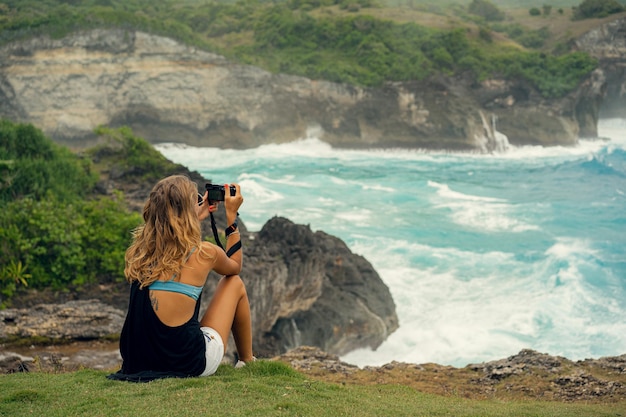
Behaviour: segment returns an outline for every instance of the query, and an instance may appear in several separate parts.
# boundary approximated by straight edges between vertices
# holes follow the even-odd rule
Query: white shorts
[[[199,376],[208,376],[215,373],[223,358],[224,354],[224,344],[221,337],[217,331],[210,327],[201,327],[200,329],[203,333],[205,338],[206,354],[205,352],[206,362],[206,366],[204,372]]]

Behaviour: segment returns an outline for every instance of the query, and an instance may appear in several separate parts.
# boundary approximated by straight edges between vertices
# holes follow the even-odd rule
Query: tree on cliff
[[[615,0],[584,0],[574,11],[573,19],[580,20],[580,19],[597,18],[602,18],[612,14],[619,13],[626,10],[626,8]]]
[[[487,0],[473,0],[471,4],[468,7],[468,11],[473,14],[479,16],[483,18],[487,21],[501,21],[505,19],[505,14],[495,5],[491,2]]]

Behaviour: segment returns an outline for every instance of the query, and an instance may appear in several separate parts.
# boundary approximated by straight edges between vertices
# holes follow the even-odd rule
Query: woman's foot
[[[251,360],[247,361],[239,360],[238,359],[235,365],[235,368],[240,368],[245,366],[246,364],[246,362],[256,361],[257,359],[257,358],[253,356]]]

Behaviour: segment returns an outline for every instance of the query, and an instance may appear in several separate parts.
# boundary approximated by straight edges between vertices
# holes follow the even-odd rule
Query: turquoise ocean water
[[[494,155],[400,150],[336,150],[312,136],[282,145],[266,145],[250,150],[225,150],[166,144],[156,146],[166,157],[196,170],[217,183],[240,182],[245,201],[239,213],[250,230],[257,231],[271,217],[279,215],[342,238],[354,252],[367,257],[389,287],[396,304],[400,327],[375,351],[365,349],[351,352],[341,359],[359,365],[380,365],[393,360],[416,363],[434,362],[456,366],[504,358],[526,348],[574,359],[626,354],[626,119],[602,120],[599,133],[610,140],[583,140],[574,148],[511,147]]]

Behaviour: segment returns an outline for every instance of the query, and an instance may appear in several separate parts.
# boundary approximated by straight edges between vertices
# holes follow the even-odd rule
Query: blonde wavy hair
[[[163,179],[154,186],[144,206],[143,213],[144,223],[133,231],[133,240],[125,255],[125,276],[130,283],[138,281],[142,289],[162,277],[171,277],[175,274],[180,274],[188,255],[193,248],[201,248],[201,227],[195,208],[197,201],[197,186],[188,177],[181,175],[175,175]]]

